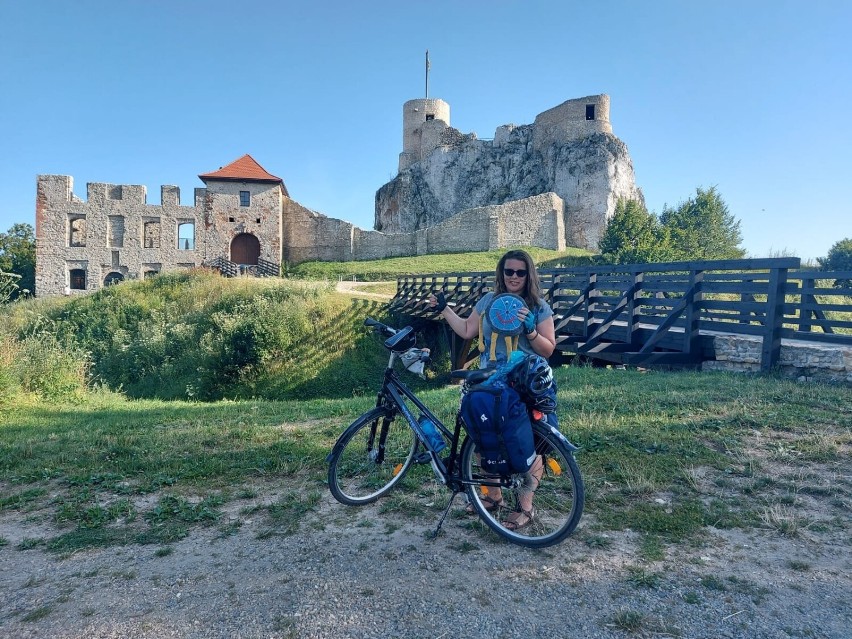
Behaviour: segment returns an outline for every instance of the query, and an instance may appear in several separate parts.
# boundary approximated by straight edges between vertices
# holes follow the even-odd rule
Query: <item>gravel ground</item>
[[[236,509],[225,517],[242,526],[193,529],[189,537],[167,548],[139,545],[82,551],[62,557],[38,549],[18,550],[20,541],[57,534],[14,513],[0,514],[0,535],[10,542],[0,549],[0,637],[125,638],[211,638],[215,637],[270,638],[508,637],[585,638],[647,637],[744,638],[814,637],[839,639],[852,637],[852,561],[849,538],[823,533],[785,537],[773,530],[735,531],[710,530],[701,543],[667,546],[663,562],[644,563],[637,554],[638,536],[629,532],[610,533],[605,544],[587,544],[590,519],[585,516],[575,536],[551,549],[533,551],[506,544],[490,533],[469,528],[459,498],[438,539],[425,539],[437,522],[433,510],[408,521],[398,513],[381,513],[378,506],[357,509],[341,506],[326,494],[318,508],[302,517],[294,534],[268,536],[269,524],[261,514],[242,519]]]

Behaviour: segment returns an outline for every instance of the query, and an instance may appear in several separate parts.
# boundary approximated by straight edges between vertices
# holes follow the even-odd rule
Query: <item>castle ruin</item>
[[[399,175],[376,193],[376,230],[363,230],[350,223],[311,210],[292,200],[282,179],[267,172],[249,154],[218,170],[198,175],[206,187],[195,189],[193,206],[181,206],[178,186],[161,186],[160,205],[148,204],[146,186],[88,183],[86,201],[74,195],[71,175],[39,175],[37,182],[36,219],[36,296],[82,293],[128,279],[141,279],[157,273],[225,262],[244,271],[278,272],[279,265],[310,260],[343,261],[495,249],[508,246],[531,245],[560,250],[570,245],[594,249],[619,197],[642,198],[633,181],[633,170],[625,145],[610,132],[608,95],[570,100],[539,115],[533,125],[499,127],[492,141],[461,133],[449,126],[449,105],[441,99],[411,100],[403,106],[403,149],[399,159]]]

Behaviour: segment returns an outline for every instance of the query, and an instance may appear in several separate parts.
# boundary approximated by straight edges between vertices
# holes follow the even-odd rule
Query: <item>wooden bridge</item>
[[[704,360],[714,358],[713,336],[723,334],[756,336],[762,341],[761,370],[768,371],[778,365],[782,338],[852,346],[852,272],[800,271],[800,258],[771,258],[763,259],[681,262],[632,265],[602,265],[539,270],[544,296],[554,311],[557,354],[643,367],[699,367]],[[460,340],[439,316],[430,310],[426,301],[431,291],[442,290],[451,306],[462,318],[470,313],[478,299],[494,286],[494,272],[434,274],[399,278],[390,310],[401,315],[441,322],[451,345],[452,363],[459,368],[468,366],[478,355],[470,340]]]

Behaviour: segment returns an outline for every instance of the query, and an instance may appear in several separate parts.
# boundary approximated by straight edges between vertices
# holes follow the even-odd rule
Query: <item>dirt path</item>
[[[9,542],[0,549],[0,637],[127,638],[135,637],[352,638],[428,637],[505,638],[731,637],[775,639],[785,637],[846,638],[852,625],[852,555],[846,534],[800,532],[788,538],[774,530],[732,531],[710,529],[700,543],[668,546],[660,563],[639,560],[640,537],[628,531],[589,535],[595,521],[585,515],[576,535],[556,547],[536,552],[512,546],[471,524],[458,501],[439,539],[427,540],[447,496],[442,489],[421,497],[422,512],[384,512],[381,504],[359,509],[342,506],[325,493],[316,508],[298,519],[275,524],[251,506],[272,503],[277,496],[262,486],[255,502],[232,505],[215,527],[193,529],[187,538],[168,546],[133,545],[55,555],[38,548],[23,551],[29,540],[59,533],[36,516],[4,511],[0,517],[0,536]]]
[[[388,284],[383,282],[361,282],[349,280],[339,280],[335,288],[339,292],[349,294],[355,297],[380,301],[389,301],[394,297],[388,294],[378,293],[362,290],[365,287],[369,288],[381,284]]]

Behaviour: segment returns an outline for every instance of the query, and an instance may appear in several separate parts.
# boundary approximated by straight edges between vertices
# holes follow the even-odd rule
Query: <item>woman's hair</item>
[[[527,271],[527,275],[522,296],[529,309],[534,310],[538,307],[541,299],[541,289],[539,277],[533,260],[527,252],[522,250],[511,250],[504,254],[500,259],[497,265],[496,272],[496,288],[495,293],[499,294],[507,292],[503,270],[507,261],[511,259],[523,261]]]

